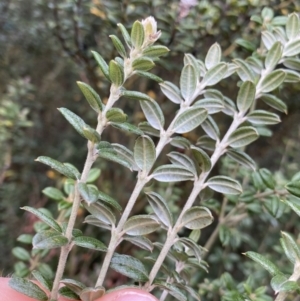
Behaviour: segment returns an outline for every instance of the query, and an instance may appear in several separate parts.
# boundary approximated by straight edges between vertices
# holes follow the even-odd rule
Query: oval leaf
[[[186,101],[189,101],[193,95],[196,89],[197,85],[197,74],[194,66],[190,65],[186,65],[182,70],[180,78],[180,87],[181,93],[183,97]]]
[[[251,106],[255,98],[256,90],[254,83],[253,83],[250,81],[246,81],[244,82],[243,82],[238,93],[237,100],[237,106],[240,112],[246,112]]]
[[[242,188],[239,182],[231,178],[224,176],[217,176],[210,178],[206,183],[209,188],[211,188],[211,189],[224,194],[229,194],[236,195],[242,193]]]
[[[238,148],[243,147],[249,144],[254,141],[258,138],[258,134],[255,128],[251,127],[246,127],[246,126],[238,129],[232,133],[228,140],[228,145],[229,145],[234,148]]]
[[[142,109],[149,124],[154,128],[159,130],[163,129],[164,123],[165,122],[163,113],[160,107],[156,102],[152,101],[140,101],[140,104]]]
[[[92,237],[82,236],[78,236],[73,239],[74,244],[81,247],[95,250],[99,251],[103,251],[105,252],[107,251],[107,247],[100,241]]]
[[[141,235],[145,235],[153,232],[160,228],[159,224],[155,219],[148,215],[138,215],[132,217],[128,219],[124,225],[123,230],[127,235],[137,236]]]
[[[212,223],[213,221],[213,217],[209,209],[205,207],[201,207],[200,206],[196,207],[193,207],[187,210],[182,217],[181,224],[181,226],[183,226],[189,229],[201,229],[206,227]]]
[[[195,176],[188,170],[184,168],[182,166],[174,165],[170,165],[163,165],[155,169],[151,177],[161,182],[177,182],[182,181],[193,180]]]

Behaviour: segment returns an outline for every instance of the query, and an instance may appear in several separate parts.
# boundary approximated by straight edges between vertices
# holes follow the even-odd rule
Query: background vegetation
[[[25,205],[40,207],[44,206],[55,212],[57,206],[40,192],[47,186],[64,187],[64,178],[33,160],[40,155],[48,155],[61,161],[71,162],[81,168],[85,158],[86,144],[64,120],[56,109],[64,105],[82,117],[90,124],[96,123],[76,84],[77,80],[88,83],[95,88],[103,98],[108,94],[108,87],[91,56],[91,50],[96,50],[108,61],[117,55],[108,36],[114,34],[120,36],[116,24],[120,22],[128,27],[136,20],[154,15],[163,34],[159,42],[171,50],[167,61],[162,60],[155,68],[155,73],[162,78],[172,82],[178,82],[184,53],[190,53],[202,60],[213,42],[218,42],[223,50],[223,56],[229,60],[236,57],[246,58],[252,50],[260,47],[259,43],[260,27],[249,18],[254,15],[259,15],[264,6],[272,7],[276,15],[287,15],[293,11],[300,12],[300,4],[296,1],[249,0],[229,1],[129,0],[64,0],[58,1],[2,0],[0,4],[0,221],[0,269],[4,275],[12,273],[17,260],[10,251],[18,244],[16,240],[21,233],[33,234],[36,220],[28,213],[22,212],[19,208]],[[250,249],[266,253],[285,270],[286,262],[279,249],[279,229],[298,235],[299,219],[295,214],[281,214],[280,223],[259,205],[251,209],[243,213],[230,225],[221,225],[206,259],[210,266],[209,273],[199,271],[191,281],[201,284],[198,289],[209,300],[218,300],[219,293],[226,300],[226,293],[244,281],[243,287],[256,288],[269,282],[264,280],[266,273],[240,254]],[[288,107],[289,115],[282,114],[282,123],[272,128],[273,133],[265,130],[266,137],[260,139],[250,147],[248,152],[260,166],[274,171],[277,184],[290,179],[299,169],[300,118],[299,84],[294,84],[277,92]],[[131,174],[118,165],[99,160],[95,163],[102,171],[98,181],[104,191],[120,201],[123,206],[132,190]],[[66,272],[72,277],[76,277],[87,284],[93,283],[93,270],[97,268],[99,260],[94,253],[82,253],[78,251],[73,253]],[[167,120],[176,107],[166,101],[157,84],[152,81],[134,78],[127,85],[128,89],[147,93],[161,104]],[[134,102],[127,102],[122,108],[131,117],[134,125],[145,119]],[[186,184],[180,184],[170,198],[175,210],[179,210],[181,202],[185,199]],[[113,142],[134,144],[134,137],[122,135],[112,130],[106,133],[106,139]],[[219,88],[232,99],[237,95],[236,84],[225,80]],[[127,280],[112,271],[106,281],[107,288],[123,283]],[[55,249],[46,255],[44,269],[50,272],[56,263]],[[199,243],[205,245],[220,220],[216,219],[215,225],[204,230]],[[119,253],[141,252],[137,256],[143,256],[141,251],[125,244],[120,246]],[[211,209],[219,212],[220,197],[215,194],[215,199],[209,204]],[[141,213],[145,210],[145,202],[142,198],[134,210]],[[229,162],[224,161],[218,166],[219,170],[230,168]],[[198,136],[194,131],[189,138],[196,141]],[[77,268],[85,264],[79,276]],[[225,118],[217,123],[227,125]],[[86,227],[85,234],[95,229]],[[101,241],[109,240],[102,235]],[[158,190],[164,187],[159,183]]]

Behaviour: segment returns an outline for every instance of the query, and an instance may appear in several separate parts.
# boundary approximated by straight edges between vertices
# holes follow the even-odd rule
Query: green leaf
[[[152,140],[149,136],[143,136],[137,137],[134,148],[134,159],[136,163],[140,170],[147,174],[151,169],[156,159],[156,151],[155,146]]]
[[[292,70],[282,69],[280,70],[283,70],[286,74],[286,76],[284,82],[287,83],[298,83],[300,80],[300,73]]]
[[[58,292],[59,292],[59,295],[65,297],[66,299],[75,300],[81,300],[81,298],[77,295],[79,294],[77,294],[67,287],[61,287]]]
[[[224,97],[224,109],[222,110],[225,114],[230,116],[234,116],[234,114],[235,114],[237,110],[236,109],[235,103],[229,98],[228,97]]]
[[[109,122],[121,123],[126,122],[127,118],[127,115],[121,109],[117,108],[110,108],[106,113],[106,118],[107,118]]]
[[[123,230],[127,235],[136,236],[145,235],[153,232],[160,228],[160,224],[152,217],[149,215],[137,215],[129,218],[124,225]]]
[[[275,189],[275,184],[276,184],[274,179],[273,176],[272,172],[265,168],[260,168],[258,172],[265,186],[271,189]]]
[[[261,74],[263,69],[264,69],[264,66],[262,62],[259,58],[253,56],[246,58],[246,62],[251,69],[252,69],[254,73],[259,75]]]
[[[17,241],[25,244],[31,244],[32,242],[32,237],[34,237],[30,234],[21,234],[17,239]]]
[[[174,285],[166,282],[162,282],[158,280],[155,280],[153,284],[156,286],[168,291],[168,293],[176,299],[176,300],[181,301],[187,301],[187,299],[185,295]]]
[[[179,104],[183,102],[179,88],[172,83],[167,81],[166,81],[160,84],[160,86],[161,90],[166,97],[170,100],[176,104]]]
[[[99,177],[101,173],[101,170],[98,168],[91,168],[90,172],[89,170],[88,176],[86,182],[87,183],[91,183],[97,180]]]
[[[262,79],[261,83],[258,86],[260,87],[257,89],[259,92],[260,93],[267,93],[272,91],[282,84],[285,79],[286,75],[284,71],[280,70],[275,70]]]
[[[263,31],[262,34],[261,38],[263,43],[267,49],[268,50],[270,50],[274,43],[276,43],[276,37],[269,31]]]
[[[211,162],[209,157],[206,153],[205,151],[204,151],[200,148],[193,146],[191,146],[192,152],[195,159],[199,166],[201,171],[204,172],[206,172],[210,170],[211,168]]]
[[[120,86],[123,84],[124,80],[124,72],[120,66],[115,60],[111,60],[109,64],[109,76],[113,84],[114,84],[119,87]]]
[[[74,244],[81,247],[95,250],[99,251],[103,251],[105,252],[107,251],[107,247],[100,241],[92,237],[82,236],[78,236],[73,239]]]
[[[124,26],[120,23],[117,24],[117,25],[119,28],[121,32],[124,39],[124,40],[129,48],[131,48],[132,45],[131,38],[128,32]]]
[[[105,294],[105,288],[101,286],[96,286],[98,287],[87,287],[82,290],[79,295],[80,296],[80,300],[85,301],[93,301],[97,299],[97,300]]]
[[[300,251],[299,247],[297,243],[294,239],[289,233],[285,232],[281,232],[282,239],[281,237],[280,241],[282,246],[284,250],[286,255],[288,258],[294,265],[299,263],[300,261]]]
[[[110,196],[104,193],[105,192],[98,191],[98,199],[99,199],[106,203],[112,207],[118,210],[118,211],[122,211],[122,208],[117,201]]]
[[[300,202],[299,198],[293,197],[289,197],[288,199],[284,200],[284,203],[288,205],[299,217],[300,215]]]
[[[286,25],[286,34],[289,40],[293,40],[294,39],[299,35],[300,29],[300,23],[298,15],[295,13],[293,13],[288,16],[288,17]]]
[[[142,100],[145,101],[153,101],[154,103],[154,99],[153,99],[149,96],[146,94],[139,92],[135,91],[131,91],[126,90],[122,91],[122,96],[132,99],[142,101]]]
[[[94,143],[97,143],[101,141],[101,137],[99,133],[94,129],[87,125],[85,125],[82,130],[83,132],[84,137],[90,141]]]
[[[118,157],[127,162],[131,165],[132,170],[138,171],[138,167],[135,162],[133,152],[121,144],[113,143],[111,145],[118,156]]]
[[[168,206],[166,201],[158,194],[154,192],[150,192],[145,195],[147,195],[147,199],[151,207],[158,218],[165,226],[169,227],[173,225],[173,217]]]
[[[251,123],[257,125],[271,125],[279,123],[281,121],[278,115],[277,114],[262,110],[256,110],[247,115],[247,120]]]
[[[275,42],[267,54],[265,61],[265,68],[268,70],[273,70],[276,66],[280,60],[282,56],[283,51],[283,47],[281,43],[279,42]]]
[[[194,162],[186,155],[178,152],[172,152],[167,155],[172,163],[176,165],[180,165],[182,166],[193,173],[195,175],[197,175],[197,173]]]
[[[170,51],[166,46],[158,45],[154,45],[149,47],[148,47],[143,51],[143,55],[147,57],[154,58],[156,58],[166,54]]]
[[[282,274],[274,276],[271,280],[271,286],[277,295],[278,292],[284,292],[295,291],[299,290],[299,285],[294,281],[289,281],[287,277],[284,275]]]
[[[207,54],[205,58],[205,65],[208,70],[212,68],[218,64],[220,63],[221,59],[221,49],[218,43],[214,43],[209,49]]]
[[[78,184],[78,189],[83,199],[89,204],[94,203],[98,200],[98,196],[99,192],[97,188],[96,187],[91,185],[87,185],[86,183],[80,182]]]
[[[135,21],[132,27],[131,34],[131,41],[133,46],[137,48],[140,48],[143,44],[145,36],[144,29],[142,23],[139,21]]]
[[[185,138],[180,136],[176,136],[171,139],[170,144],[175,147],[182,149],[188,149],[190,147],[191,143],[188,139]]]
[[[213,118],[209,115],[203,122],[201,125],[202,128],[207,135],[214,140],[219,140],[220,132],[218,127],[216,123]]]
[[[208,136],[206,135],[201,136],[199,139],[198,139],[196,144],[197,146],[201,146],[201,148],[212,151],[216,150],[215,149],[216,142]]]
[[[200,263],[202,260],[202,252],[203,252],[200,246],[193,240],[189,238],[184,237],[180,237],[182,238],[179,238],[179,241],[186,246],[189,250],[186,250],[185,251],[187,254],[190,249],[191,250],[193,254]],[[199,229],[197,230],[192,230],[195,231],[199,231]],[[205,214],[204,211],[203,213]],[[202,216],[201,219],[202,221]],[[203,208],[205,208],[204,206]],[[212,216],[211,217],[212,219]]]
[[[300,197],[300,181],[292,181],[288,183],[285,185],[285,189],[286,188],[288,192],[297,197]]]
[[[77,80],[77,84],[84,95],[89,104],[93,110],[94,110],[98,113],[103,110],[103,105],[99,96],[95,90],[90,86],[82,82],[78,81]]]
[[[182,181],[193,180],[195,176],[189,171],[181,166],[175,165],[169,164],[171,165],[164,165],[160,166],[154,170],[151,176],[153,178],[161,182],[178,182]]]
[[[215,98],[206,97],[195,102],[193,106],[194,107],[200,107],[205,108],[208,112],[208,114],[214,114],[219,112],[223,110],[224,108],[224,104],[222,100]]]
[[[209,209],[205,207],[196,206],[189,209],[183,214],[181,222],[181,227],[185,227],[189,229],[202,229],[206,227],[212,223],[213,221],[213,217]]]
[[[30,212],[36,216],[42,221],[55,230],[59,232],[62,232],[62,229],[58,223],[52,218],[43,213],[42,211],[28,206],[24,206],[26,207],[21,207],[21,209],[25,210],[29,212]]]
[[[105,222],[104,222],[100,220],[96,217],[92,215],[89,215],[85,218],[84,223],[90,224],[94,226],[109,230],[110,232],[111,230],[111,226]]]
[[[98,153],[98,156],[105,159],[118,163],[130,169],[131,170],[133,170],[133,166],[132,166],[131,162],[130,162],[123,158],[125,157],[118,156],[117,152],[112,149],[100,149]]]
[[[42,231],[37,233],[33,238],[32,244],[34,249],[49,249],[61,247],[67,244],[68,244],[68,239],[64,236],[58,232],[53,230],[44,230]]]
[[[52,187],[46,187],[46,188],[42,190],[43,194],[52,199],[58,201],[64,200],[64,198],[65,198],[63,194],[59,189]]]
[[[196,77],[198,83],[199,80],[201,75],[201,71],[200,62],[199,60],[195,58],[195,56],[189,53],[185,53],[184,56],[184,66],[189,65],[195,66],[194,67],[196,72]],[[204,64],[202,63],[203,64],[204,72],[205,74],[206,70]]]
[[[85,205],[85,207],[87,210],[89,212],[95,217],[102,222],[106,224],[110,224],[114,225],[116,221],[116,218],[111,209],[104,205],[97,202],[98,203],[93,203],[89,205]]]
[[[251,106],[255,98],[256,90],[255,85],[250,81],[247,81],[243,82],[238,93],[237,100],[237,106],[240,112],[246,112]]]
[[[239,128],[231,134],[231,135],[228,140],[228,145],[229,145],[234,148],[238,148],[243,147],[251,143],[257,139],[258,138],[258,134],[255,128],[246,126]]]
[[[154,128],[158,130],[162,130],[165,122],[163,113],[159,105],[154,101],[140,101],[140,104],[142,109],[149,124]]]
[[[63,279],[59,282],[63,284],[71,290],[75,292],[77,294],[78,294],[85,288],[87,287],[82,283],[78,281],[71,279]]]
[[[237,45],[241,46],[246,49],[252,52],[254,52],[256,49],[256,45],[253,43],[247,40],[239,38],[240,39],[236,39],[235,42]],[[255,17],[254,15],[253,17]]]
[[[109,75],[109,69],[107,64],[104,60],[100,54],[94,51],[91,51],[101,70],[104,76],[110,81],[111,81]]]
[[[151,241],[147,238],[143,236],[128,236],[126,235],[122,238],[125,240],[139,247],[144,250],[152,252],[154,247]]]
[[[28,251],[21,247],[14,247],[12,250],[12,254],[17,258],[23,261],[28,261],[32,258],[31,257]]]
[[[190,101],[196,89],[197,85],[197,74],[194,66],[190,65],[186,65],[182,70],[180,78],[180,86],[181,94],[186,101]]]
[[[148,280],[148,273],[145,267],[140,260],[137,259],[128,255],[122,255],[115,253],[111,261],[111,268],[121,274],[138,281],[143,281],[143,282]]]
[[[262,93],[261,98],[266,104],[275,109],[286,114],[287,114],[287,105],[281,100],[275,96],[273,95],[267,94],[263,94]]]
[[[35,284],[29,280],[17,277],[14,277],[9,280],[9,286],[13,289],[31,298],[42,301],[47,301],[48,297],[44,291]]]
[[[111,125],[114,127],[124,131],[128,133],[132,133],[138,135],[143,135],[144,133],[137,127],[136,126],[126,122],[119,123],[111,122]]]
[[[191,131],[201,124],[207,117],[208,115],[207,110],[200,107],[192,107],[187,109],[179,115],[176,118],[174,122],[172,131],[176,133],[186,133]]]
[[[297,58],[285,58],[283,61],[283,65],[288,68],[293,69],[299,71],[300,71],[300,60]]]
[[[273,18],[271,24],[275,26],[278,26],[274,28],[274,32],[277,28],[279,28],[283,31],[284,31],[282,27],[278,27],[281,26],[287,25],[286,24],[287,20],[287,16],[277,16]]]
[[[143,71],[147,71],[151,69],[155,66],[155,64],[152,59],[145,57],[141,57],[136,59],[132,62],[132,67],[134,70]]]
[[[211,178],[206,182],[206,183],[209,188],[211,188],[211,189],[224,194],[230,194],[234,195],[241,194],[242,192],[242,188],[239,182],[231,178],[224,176],[216,176]]]
[[[53,290],[52,289],[53,283],[54,282],[48,279],[40,272],[36,270],[34,270],[31,272],[33,276],[43,287],[49,291]]]
[[[109,35],[110,39],[111,38],[114,45],[114,46],[120,55],[121,56],[124,58],[128,57],[127,56],[127,54],[125,48],[120,40],[117,36],[113,35]]]
[[[280,270],[270,261],[264,256],[260,254],[250,251],[247,252],[243,254],[245,255],[262,266],[265,269],[273,276],[275,276],[279,274],[281,274]]]
[[[210,69],[204,76],[201,83],[201,86],[211,86],[216,84],[222,80],[226,74],[228,68],[226,63],[219,63]]]
[[[249,65],[248,63],[241,59],[236,59],[232,61],[238,66],[237,72],[242,81],[249,81],[254,82],[255,80],[255,75],[253,71]]]
[[[288,57],[294,56],[299,54],[300,52],[300,38],[298,38],[293,40],[292,40],[285,44],[284,50],[283,52],[283,56]]]
[[[146,134],[156,137],[160,137],[160,132],[152,127],[148,122],[142,122],[138,124],[139,129],[145,134]]]
[[[255,162],[249,155],[242,151],[234,149],[228,149],[227,153],[226,151],[227,156],[244,166],[255,171],[257,167]]]

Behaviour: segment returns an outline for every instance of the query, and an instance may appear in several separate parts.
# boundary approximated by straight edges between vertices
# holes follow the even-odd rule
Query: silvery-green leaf
[[[122,68],[115,60],[111,60],[109,63],[109,78],[111,79],[112,83],[116,85],[116,86],[120,86],[123,84],[124,80],[124,72]]]
[[[117,24],[117,25],[119,28],[121,32],[124,39],[124,40],[129,48],[131,48],[132,45],[131,38],[128,32],[124,26],[125,25],[123,25],[120,23]]]
[[[123,58],[127,57],[127,54],[124,46],[118,37],[114,35],[110,35],[109,37],[111,38],[114,45],[120,56],[124,57]]]
[[[208,136],[206,135],[204,135],[200,137],[197,141],[196,145],[201,147],[202,148],[207,150],[214,151],[216,143],[215,141]]]
[[[80,300],[78,301],[82,300],[79,296],[78,294],[77,294],[73,291],[67,287],[65,286],[59,288],[58,292],[60,296],[65,298],[67,299],[76,300]]]
[[[79,295],[80,296],[80,300],[85,301],[93,301],[97,299],[97,300],[102,297],[105,293],[105,288],[101,286],[96,286],[98,287],[87,287],[82,290]]]
[[[255,129],[256,129],[258,134],[260,135],[258,136],[266,137],[270,137],[274,134],[273,133],[271,130],[264,126],[256,126]]]
[[[201,301],[201,298],[197,291],[191,287],[185,284],[180,283],[176,283],[176,286],[182,290],[183,290],[190,296],[198,301]],[[199,267],[203,269],[203,265],[201,267],[199,262],[199,266],[195,267],[198,268],[199,268]],[[205,261],[201,261],[201,265],[202,263],[203,262]],[[208,270],[206,269],[204,269],[204,270]]]
[[[122,211],[122,208],[117,201],[110,196],[104,193],[105,192],[98,191],[98,199],[99,199],[104,202],[111,206],[112,207],[118,210],[118,211]]]
[[[197,63],[196,67],[197,65],[196,69],[199,70],[200,75],[202,78],[205,74],[207,70],[206,69],[204,62],[198,59],[197,58]]]
[[[135,59],[132,63],[132,67],[134,70],[143,71],[148,71],[154,67],[155,65],[155,64],[152,59],[151,59],[147,57],[142,57]]]
[[[179,289],[173,284],[168,283],[164,281],[162,282],[158,280],[155,280],[154,283],[154,285],[162,289],[167,290],[169,294],[177,300],[180,301],[187,301],[187,299],[185,295],[184,295],[180,289]]]
[[[116,218],[114,214],[109,207],[105,206],[104,204],[100,204],[98,201],[97,203],[93,203],[89,205],[85,205],[85,207],[87,210],[89,212],[95,217],[104,223],[109,224],[115,224],[116,220]]]
[[[276,184],[272,173],[271,171],[265,168],[262,168],[258,170],[259,176],[260,174],[261,179],[265,186],[271,189],[275,189],[275,184]]]
[[[37,270],[33,270],[31,273],[34,278],[45,288],[50,291],[51,291],[53,283],[53,281],[50,281],[52,280],[46,278],[41,272]]]
[[[205,65],[208,70],[212,68],[218,64],[220,63],[221,59],[221,49],[219,44],[218,43],[214,43],[209,49],[207,54],[205,58]]]
[[[262,70],[264,67],[262,61],[256,57],[252,56],[246,59],[246,62],[251,68],[255,73],[260,75]]]
[[[148,122],[142,122],[138,124],[139,129],[145,134],[146,134],[156,137],[160,137],[160,132],[152,127]]]
[[[238,68],[238,66],[236,64],[232,63],[228,63],[227,66],[227,68],[228,66],[227,71],[223,78],[224,79],[230,76],[236,72]]]
[[[258,138],[258,134],[255,128],[246,126],[239,128],[231,134],[231,135],[228,140],[228,145],[229,145],[234,148],[238,148],[243,147],[249,144],[254,141]]]
[[[150,171],[156,159],[156,151],[155,146],[152,140],[149,136],[143,136],[137,137],[134,148],[134,159],[139,169],[144,172],[147,173]]]
[[[60,225],[52,218],[45,214],[41,211],[37,209],[27,206],[23,206],[25,207],[21,207],[21,209],[25,210],[29,212],[30,212],[36,216],[42,221],[52,228],[53,229],[59,232],[62,232],[62,229]]]
[[[136,164],[133,156],[133,152],[124,146],[120,144],[114,143],[112,143],[111,146],[112,146],[114,151],[115,151],[119,158],[121,158],[125,161],[129,162],[131,165],[133,170],[137,171],[138,169],[137,165]]]
[[[186,53],[184,56],[184,66],[189,65],[195,66],[194,67],[196,72],[197,82],[198,82],[201,75],[201,72],[199,67],[198,69],[199,63],[199,62],[195,57],[195,56],[189,53]]]
[[[280,240],[282,246],[287,257],[294,265],[299,262],[300,262],[300,250],[298,245],[294,239],[289,233],[285,232],[282,231],[281,234],[282,238]]]
[[[190,147],[191,143],[189,140],[183,137],[180,136],[176,136],[171,139],[170,144],[175,147],[183,149],[188,149]]]
[[[217,98],[205,98],[203,99],[197,100],[193,106],[194,108],[195,106],[204,108],[207,110],[208,114],[214,114],[223,110],[224,108],[224,106],[223,101]]]
[[[299,290],[300,287],[296,281],[290,281],[286,276],[282,274],[278,274],[271,279],[271,283],[270,283],[272,288],[275,292],[276,295],[279,292],[293,292]]]
[[[60,233],[54,230],[44,230],[39,232],[33,237],[32,245],[33,244],[33,249],[47,249],[58,248],[68,244],[68,239]]]
[[[260,254],[253,252],[249,251],[243,254],[245,255],[262,266],[265,269],[273,276],[280,274],[282,274],[280,270],[270,261],[264,256]]]
[[[117,108],[110,108],[106,113],[106,117],[109,122],[123,123],[124,122],[127,120],[127,115],[121,109]]]
[[[52,187],[46,187],[46,188],[42,190],[42,193],[48,197],[54,200],[59,201],[64,200],[64,198],[65,198],[63,194],[59,189]]]
[[[261,110],[256,110],[247,115],[247,120],[251,123],[257,125],[270,125],[279,123],[281,121],[278,115],[267,111]]]
[[[220,135],[219,129],[217,125],[211,116],[208,116],[206,120],[204,120],[204,121],[201,125],[202,128],[208,136],[214,140],[218,140]]]
[[[123,230],[127,235],[135,236],[144,235],[151,233],[155,231],[160,228],[160,224],[152,217],[149,215],[137,215],[129,218],[124,225]]]
[[[285,187],[289,193],[297,197],[300,197],[300,182],[299,180],[295,180],[295,181],[288,182],[285,186]]]
[[[22,235],[18,236],[17,241],[25,244],[31,244],[32,242],[32,237],[34,237],[30,234],[20,234]]]
[[[276,43],[276,37],[269,31],[263,31],[262,34],[262,41],[265,46],[268,49],[266,50],[270,50],[274,43]]]
[[[208,187],[218,192],[225,194],[230,194],[234,195],[241,194],[242,192],[242,188],[239,182],[231,178],[224,176],[217,176],[210,178],[206,183]]]
[[[182,181],[193,180],[194,179],[194,175],[189,171],[181,166],[175,165],[169,164],[171,165],[164,165],[160,166],[153,171],[152,178],[156,179],[157,181],[164,182],[177,182]]]
[[[200,246],[193,240],[189,238],[183,237],[182,237],[178,240],[182,243],[193,252],[194,255],[199,262],[202,260],[202,252],[203,252]]]
[[[99,251],[103,251],[105,252],[107,251],[107,247],[100,241],[92,237],[82,236],[78,236],[73,239],[74,244],[81,247],[95,250]]]
[[[246,167],[251,169],[254,171],[255,171],[257,167],[255,162],[249,155],[242,151],[234,149],[228,149],[228,151],[226,153],[230,158]]]
[[[176,118],[173,127],[172,131],[176,133],[185,133],[189,132],[194,129],[202,123],[206,118],[208,114],[206,109],[199,107],[192,107],[187,109]]]
[[[293,40],[292,40],[286,43],[284,47],[283,56],[288,57],[298,55],[300,52],[300,38],[298,38]]]
[[[210,170],[211,168],[211,162],[209,156],[200,148],[194,147],[196,146],[191,146],[192,152],[195,159],[199,166],[201,171],[204,172],[206,172]]]
[[[136,126],[126,122],[121,123],[117,123],[111,122],[111,125],[114,127],[124,131],[128,133],[128,132],[131,133],[138,135],[143,135],[143,132],[137,127]]]
[[[110,81],[111,81],[109,75],[109,69],[107,64],[104,60],[100,54],[94,51],[92,51],[92,53],[100,68],[104,76]]]
[[[293,71],[294,70],[281,69],[285,72],[286,76],[284,80],[285,83],[298,83],[300,80],[300,76],[299,72]]]
[[[12,250],[12,254],[18,259],[24,261],[28,261],[32,258],[31,257],[28,251],[21,247],[14,247]]]
[[[240,112],[246,112],[251,106],[255,98],[256,90],[255,85],[250,81],[247,81],[243,82],[239,90],[237,98],[237,106]]]
[[[48,296],[46,294],[39,286],[28,280],[23,278],[18,277],[14,277],[9,280],[9,286],[16,291],[29,297],[37,300],[44,301],[48,300]]]
[[[277,27],[273,28],[273,33],[277,40],[278,41],[279,41],[284,45],[286,44],[287,40],[286,34],[284,29],[280,26],[281,27]]]
[[[211,86],[216,84],[222,80],[226,74],[228,68],[226,63],[219,63],[206,72],[201,83],[202,86]]]
[[[71,279],[62,279],[60,282],[73,291],[77,294],[79,294],[86,286],[82,283],[78,281]]]
[[[283,51],[283,47],[281,43],[279,42],[275,42],[267,54],[265,61],[265,68],[268,70],[270,70],[274,69],[280,60],[282,56]]]
[[[166,81],[160,84],[160,86],[161,90],[166,97],[173,102],[177,104],[179,104],[183,102],[179,88],[172,83],[167,81]]]
[[[268,105],[277,110],[286,114],[287,114],[287,105],[281,100],[275,96],[270,94],[262,94],[260,98]]]
[[[122,238],[127,241],[128,241],[137,246],[145,250],[152,252],[153,250],[153,246],[152,242],[149,239],[144,236],[130,236],[126,235]]]
[[[137,48],[140,48],[142,45],[144,41],[145,35],[144,29],[142,23],[139,21],[135,21],[132,27],[131,32],[131,41],[133,46]]]
[[[244,39],[239,38],[235,40],[235,43],[240,46],[241,46],[246,49],[252,52],[254,52],[256,49],[256,45],[253,43],[249,41]]]
[[[237,72],[242,81],[250,81],[254,82],[255,80],[255,75],[252,69],[249,65],[249,64],[244,61],[245,60],[240,59],[236,59],[232,61],[238,66]]]
[[[187,210],[182,217],[181,224],[181,226],[183,226],[189,229],[202,229],[206,227],[212,223],[213,221],[213,217],[209,209],[205,207],[200,206],[196,206]]]
[[[287,16],[277,16],[273,18],[271,22],[271,23],[275,28],[273,30],[279,27],[280,26],[282,26],[286,25],[287,20]],[[281,27],[280,28],[283,30],[283,28]]]
[[[123,59],[119,57],[115,57],[115,60],[123,71],[124,68],[124,59]]]
[[[219,91],[215,89],[206,89],[204,92],[204,97],[207,98],[217,99],[223,101],[224,97],[222,93]]]
[[[140,104],[142,109],[149,124],[154,128],[158,130],[159,130],[163,129],[164,123],[165,122],[163,113],[159,105],[154,101],[140,101]]]
[[[108,224],[104,222],[103,222],[94,216],[93,215],[89,215],[85,218],[84,223],[85,223],[93,225],[97,227],[103,228],[104,229],[111,230],[111,226]]]
[[[94,129],[87,125],[85,125],[82,129],[83,134],[85,138],[94,143],[97,143],[101,141],[101,137],[99,133]]]
[[[192,65],[186,65],[182,70],[180,78],[180,86],[181,94],[186,101],[189,101],[193,95],[196,89],[197,85],[197,74],[194,66]]]
[[[287,37],[291,40],[295,39],[299,34],[300,32],[300,23],[298,15],[295,13],[293,13],[289,15],[286,23],[286,33]]]
[[[88,176],[86,182],[87,183],[91,183],[97,180],[99,177],[101,173],[101,170],[98,168],[91,168],[90,172],[89,170]]]
[[[177,152],[172,152],[167,155],[172,163],[176,165],[181,165],[196,175],[197,173],[194,162],[187,156],[184,154]]]
[[[267,93],[272,91],[278,87],[285,79],[286,75],[284,71],[280,70],[276,70],[272,72],[265,77],[263,79],[260,84],[258,89],[260,93]]]
[[[268,7],[264,7],[262,11],[261,10],[261,15],[264,21],[272,20],[274,16],[274,10],[272,8]]]
[[[140,260],[128,255],[121,255],[117,253],[114,253],[114,255],[111,261],[111,263],[110,267],[121,274],[138,281],[147,281],[148,279],[148,273],[145,267]]]
[[[288,68],[293,69],[299,71],[300,71],[300,60],[297,58],[285,58],[283,61],[283,65]]]
[[[103,109],[103,105],[99,96],[95,90],[91,87],[83,82],[77,81],[77,84],[84,95],[86,99],[92,108],[93,109],[97,112],[99,112]]]
[[[236,106],[234,102],[229,98],[225,96],[223,100],[224,107],[222,111],[227,115],[232,116],[235,114],[236,110]]]
[[[100,149],[98,153],[98,156],[105,159],[118,163],[130,169],[131,170],[133,170],[133,167],[130,161],[126,160],[127,159],[123,156],[119,156],[116,151],[115,152],[113,148],[111,149]]]
[[[147,57],[154,58],[161,57],[159,56],[165,55],[170,51],[166,46],[158,45],[153,45],[149,47],[148,47],[144,50],[143,51],[143,55]]]
[[[83,199],[89,204],[94,203],[98,200],[98,196],[99,192],[97,188],[95,187],[82,182],[79,182],[78,185],[78,189]]]
[[[257,23],[261,25],[263,22],[261,17],[257,15],[252,15],[250,19],[252,21]]]
[[[148,79],[153,80],[159,83],[163,83],[164,81],[163,79],[156,75],[152,73],[144,71],[143,71],[138,70],[134,72],[140,76],[144,77]]]
[[[149,101],[153,101],[155,100],[151,98],[151,97],[146,94],[139,92],[135,91],[130,91],[126,90],[122,91],[122,96],[129,98],[129,99]]]
[[[148,193],[147,194],[147,199],[154,212],[158,218],[165,226],[169,227],[173,225],[173,217],[170,211],[166,201],[158,194],[154,192],[150,192]]]

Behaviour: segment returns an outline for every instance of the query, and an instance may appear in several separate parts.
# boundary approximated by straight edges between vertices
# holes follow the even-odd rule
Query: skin
[[[107,294],[100,298],[94,301],[157,301],[159,300],[149,293],[139,289],[133,288],[126,288],[122,289],[116,290]],[[28,297],[10,288],[8,282],[10,278],[0,278],[0,300],[3,301],[36,301],[36,300]],[[61,297],[57,301],[69,301],[71,300]]]

